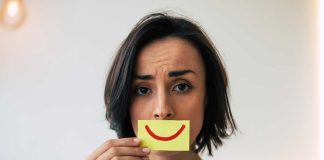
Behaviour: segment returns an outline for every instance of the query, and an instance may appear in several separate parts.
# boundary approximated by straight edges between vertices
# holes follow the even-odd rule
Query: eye
[[[185,83],[181,83],[177,85],[172,89],[179,92],[186,92],[191,89],[191,86]]]
[[[149,88],[145,87],[138,87],[136,90],[136,94],[140,95],[144,95],[148,93],[150,90]]]

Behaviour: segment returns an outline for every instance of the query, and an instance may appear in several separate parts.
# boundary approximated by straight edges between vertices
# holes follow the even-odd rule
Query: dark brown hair
[[[106,108],[106,118],[110,123],[110,128],[116,131],[118,138],[134,137],[135,134],[131,124],[130,115],[130,102],[132,89],[131,86],[133,78],[133,71],[138,52],[146,45],[156,40],[168,37],[177,37],[187,41],[197,48],[204,62],[206,74],[206,92],[207,98],[206,109],[204,115],[204,119],[202,128],[196,139],[196,145],[195,152],[203,151],[207,147],[209,155],[212,155],[212,147],[213,145],[216,149],[223,144],[222,139],[227,138],[237,130],[236,125],[231,113],[228,97],[228,78],[219,53],[201,27],[194,23],[188,19],[179,17],[171,16],[166,13],[159,12],[147,15],[138,22],[124,41],[119,49],[111,67],[106,83],[104,97]]]

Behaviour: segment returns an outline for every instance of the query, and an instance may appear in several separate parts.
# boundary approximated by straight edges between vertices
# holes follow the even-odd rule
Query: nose
[[[166,95],[168,94],[163,93],[159,92],[161,93],[157,93],[155,107],[153,113],[153,118],[156,120],[163,120],[172,119],[174,117],[175,113],[170,101],[170,98]]]

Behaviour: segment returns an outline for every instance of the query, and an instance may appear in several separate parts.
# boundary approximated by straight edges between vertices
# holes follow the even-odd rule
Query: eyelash
[[[140,93],[139,94],[140,89],[146,89],[151,90],[149,88],[145,87],[137,87],[135,90],[135,94],[141,96],[145,95]]]
[[[179,83],[175,85],[172,89],[172,91],[175,91],[175,88],[178,87],[180,86],[178,85],[185,85],[186,89],[183,91],[176,91],[180,93],[178,94],[183,94],[189,92],[192,88],[192,86],[190,84],[182,82],[183,83]],[[143,96],[147,94],[148,93],[139,93],[140,89],[144,89],[148,90],[147,92],[151,91],[152,90],[147,87],[140,87],[142,86],[138,87],[135,89],[135,94],[141,96]]]
[[[183,93],[190,91],[192,88],[192,86],[186,83],[178,83],[174,88],[178,87],[180,85],[185,85],[185,87],[188,87],[183,91],[177,91]],[[173,88],[173,90],[174,90],[174,89]]]

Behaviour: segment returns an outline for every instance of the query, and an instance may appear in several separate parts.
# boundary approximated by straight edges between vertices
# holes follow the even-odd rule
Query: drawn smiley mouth
[[[154,133],[149,127],[150,126],[146,125],[145,126],[146,131],[150,134],[149,135],[158,140],[163,141],[169,141],[174,139],[180,135],[185,128],[185,127],[184,123],[179,130],[177,132],[170,136],[166,137],[159,136]]]

